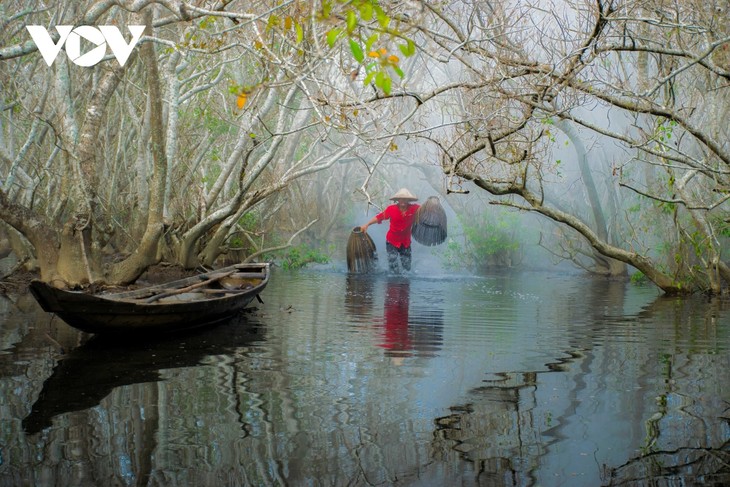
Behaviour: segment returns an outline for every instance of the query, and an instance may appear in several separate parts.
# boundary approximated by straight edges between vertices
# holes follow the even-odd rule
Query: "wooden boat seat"
[[[165,297],[158,300],[157,303],[162,304],[176,302],[187,302],[201,300],[208,298],[203,292],[190,292],[188,293],[183,293]]]

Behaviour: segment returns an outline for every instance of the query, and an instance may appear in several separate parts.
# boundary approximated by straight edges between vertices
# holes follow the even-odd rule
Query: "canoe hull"
[[[94,295],[83,292],[57,289],[41,281],[31,281],[30,291],[45,311],[54,313],[70,325],[83,331],[96,334],[125,333],[138,331],[164,333],[214,324],[232,317],[243,309],[262,292],[268,282],[270,271],[268,264],[240,264],[205,274],[165,284],[123,293]],[[202,282],[211,276],[227,272],[239,272],[257,276],[248,280],[247,289],[227,291],[223,289],[213,290],[213,294],[193,293],[199,298],[188,298],[184,295],[178,300],[172,298],[149,301],[146,296],[172,291]]]

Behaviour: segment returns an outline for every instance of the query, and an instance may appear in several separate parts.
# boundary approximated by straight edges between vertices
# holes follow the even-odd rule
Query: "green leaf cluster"
[[[295,247],[290,247],[282,259],[281,266],[287,270],[294,270],[302,268],[311,263],[325,264],[330,262],[330,256],[318,249],[313,248],[306,244],[302,244]]]
[[[387,95],[391,94],[394,75],[402,79],[405,75],[400,65],[400,57],[392,52],[386,47],[376,46],[395,42],[401,55],[405,57],[412,57],[416,52],[416,44],[396,28],[392,27],[391,17],[383,10],[376,0],[337,0],[337,3],[344,4],[344,26],[333,27],[326,33],[326,40],[329,47],[334,48],[340,38],[346,38],[353,58],[365,71],[364,85],[373,84]],[[322,17],[326,19],[332,15],[333,1],[324,1],[322,9]]]
[[[492,265],[509,265],[518,260],[517,255],[520,249],[520,244],[515,235],[517,222],[509,213],[504,213],[487,217],[475,218],[462,221],[465,240],[464,246],[452,240],[448,241],[444,255],[446,265],[452,267],[462,266],[466,265],[470,267],[483,268]]]

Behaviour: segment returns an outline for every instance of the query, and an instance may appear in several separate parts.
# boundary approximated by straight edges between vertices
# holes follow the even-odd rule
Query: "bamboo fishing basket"
[[[437,196],[431,196],[421,205],[416,213],[415,219],[412,228],[412,238],[422,245],[431,246],[439,245],[444,242],[447,236],[447,219],[445,211]]]
[[[375,269],[377,262],[377,256],[375,243],[367,233],[362,231],[360,227],[355,227],[351,233],[347,245],[347,262],[349,272],[356,273],[366,273]]]

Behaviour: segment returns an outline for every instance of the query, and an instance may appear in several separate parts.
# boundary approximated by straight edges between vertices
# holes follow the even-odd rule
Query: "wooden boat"
[[[71,326],[90,333],[127,333],[137,331],[166,333],[216,323],[231,317],[244,308],[263,291],[270,277],[270,267],[269,263],[257,264],[236,264],[235,265],[184,279],[124,292],[92,294],[85,292],[58,289],[44,282],[35,280],[30,283],[30,291],[45,311],[56,314]]]

